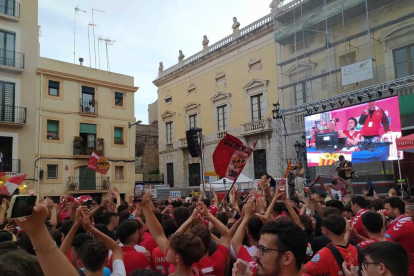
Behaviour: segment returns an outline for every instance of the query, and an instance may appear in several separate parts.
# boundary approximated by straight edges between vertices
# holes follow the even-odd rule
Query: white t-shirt
[[[342,201],[342,194],[341,190],[339,190],[337,191],[331,188],[331,192],[334,198],[331,199],[333,200],[337,200]]]
[[[250,256],[254,257],[253,256],[257,250],[258,248],[255,246],[247,247],[249,246],[243,245],[250,255]],[[231,243],[230,247],[231,255],[233,258],[237,259],[237,257],[233,247]]]
[[[114,260],[112,265],[113,271],[111,275],[112,276],[126,276],[126,273],[125,266],[123,262],[123,261],[116,259],[118,260]]]

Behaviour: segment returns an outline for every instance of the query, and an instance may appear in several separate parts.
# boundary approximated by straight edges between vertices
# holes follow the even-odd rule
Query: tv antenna
[[[90,31],[90,27],[97,27],[97,25],[92,23],[92,22],[88,24],[88,37],[89,51],[89,55],[90,69],[91,67],[91,55],[90,40],[90,34],[89,36]]]
[[[96,52],[95,37],[94,26],[95,28],[94,17],[94,11],[105,13],[105,11],[94,9],[92,9],[92,22],[93,34],[94,48],[95,64],[95,69],[96,67]]]
[[[101,41],[105,43],[106,53],[107,69],[107,71],[111,72],[110,71],[110,67],[109,56],[108,45],[110,46],[114,44],[115,43],[117,42],[114,40],[109,39],[109,37],[106,39],[99,38],[99,41]]]
[[[99,64],[98,62],[99,66],[99,70],[100,68],[100,46],[99,46],[102,41],[103,43],[104,39],[102,39],[102,34],[98,39],[98,58]]]
[[[76,40],[76,22],[77,14],[80,12],[86,13],[86,11],[79,8],[79,5],[73,9],[75,10],[74,17],[74,65],[75,63],[75,59],[76,57],[75,58]]]

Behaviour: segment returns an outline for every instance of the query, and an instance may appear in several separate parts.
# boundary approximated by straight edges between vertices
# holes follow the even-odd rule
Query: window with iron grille
[[[218,126],[218,131],[224,131],[226,128],[226,118],[227,114],[226,109],[226,105],[218,107],[217,108]]]
[[[166,125],[166,139],[167,143],[172,143],[172,122],[168,123]]]
[[[262,119],[263,115],[263,109],[262,111],[263,105],[263,94],[258,94],[260,95],[252,96],[251,99],[251,103],[252,117],[252,121],[258,121]]]
[[[58,165],[47,165],[47,179],[57,179],[58,177]]]

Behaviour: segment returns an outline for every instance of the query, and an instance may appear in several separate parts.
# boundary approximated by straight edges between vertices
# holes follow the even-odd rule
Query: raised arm
[[[80,225],[81,225],[81,221],[79,217],[80,216],[80,212],[81,211],[77,210],[77,214],[78,214],[72,227],[65,238],[64,239],[60,247],[60,251],[64,254],[66,255],[69,251],[71,247],[72,242]]]
[[[177,233],[185,233],[191,226],[199,213],[197,208],[195,208],[193,212],[189,218],[184,222],[176,232]]]
[[[211,190],[213,194],[214,201],[214,205],[218,208],[219,208],[219,199],[215,191],[214,187],[212,187]]]
[[[150,232],[164,255],[166,255],[167,250],[169,242],[165,234],[161,225],[155,216],[148,203],[148,196],[146,192],[143,192],[142,199],[140,203],[141,208],[144,215],[146,219],[146,224]]]
[[[253,215],[255,211],[256,207],[254,202],[254,198],[249,198],[245,206],[245,214],[243,218],[238,221],[242,221],[241,222],[238,227],[237,227],[234,235],[231,241],[231,243],[235,252],[237,257],[239,251],[243,244],[243,240],[245,235],[246,228],[250,219]]]
[[[229,229],[222,223],[213,215],[209,212],[206,206],[203,202],[198,202],[197,204],[197,208],[200,215],[206,217],[210,221],[220,234],[221,236],[219,240],[219,244],[229,249],[230,247],[231,236],[230,235]]]
[[[294,222],[300,226],[301,226],[301,222],[299,217],[297,213],[293,210],[293,208],[290,204],[290,202],[286,197],[283,201],[290,215],[290,216]]]
[[[44,205],[40,205],[33,208],[33,213],[32,217],[20,218],[16,220],[18,226],[22,228],[29,236],[39,261],[40,265],[45,276],[77,276],[78,274],[73,266],[62,252],[58,248],[55,242],[54,242],[45,225],[45,221],[48,215],[47,209]]]

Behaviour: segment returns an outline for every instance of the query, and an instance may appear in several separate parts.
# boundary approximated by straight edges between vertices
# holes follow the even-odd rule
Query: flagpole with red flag
[[[235,183],[236,183],[239,176],[243,170],[248,160],[256,146],[258,141],[266,126],[269,120],[270,116],[269,115],[262,127],[261,131],[258,133],[257,138],[252,147],[247,146],[237,138],[233,136],[228,134],[220,141],[215,150],[213,154],[213,161],[215,172],[220,176],[228,178],[234,181],[233,182],[230,188],[227,192],[225,198],[227,198]],[[223,206],[220,203],[219,210]]]

